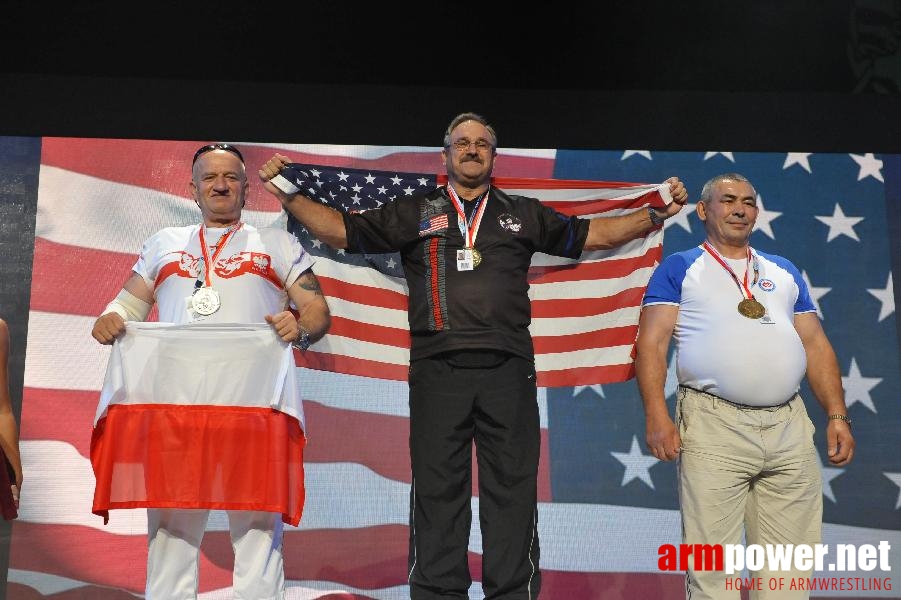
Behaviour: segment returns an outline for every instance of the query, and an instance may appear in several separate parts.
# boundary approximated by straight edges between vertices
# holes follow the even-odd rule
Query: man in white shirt
[[[209,400],[207,373],[221,373],[222,354],[222,347],[253,349],[250,345],[217,343],[213,336],[205,348],[190,353],[179,367],[201,388],[187,395],[207,400],[187,405],[162,396],[144,402],[127,399],[104,408],[92,442],[92,461],[97,479],[94,513],[105,515],[109,508],[147,507],[149,541],[146,598],[168,600],[197,597],[199,549],[211,508],[227,510],[235,555],[234,588],[235,598],[272,599],[285,597],[281,534],[283,521],[297,525],[303,501],[302,451],[305,440],[298,412],[258,405],[263,389],[238,393],[239,382]],[[203,219],[198,225],[165,228],[148,239],[123,289],[96,321],[91,335],[101,344],[110,344],[126,335],[126,321],[144,321],[156,302],[161,323],[200,326],[195,330],[181,328],[171,335],[193,335],[192,344],[212,330],[227,336],[229,324],[269,324],[274,334],[261,342],[290,353],[289,343],[302,350],[325,335],[330,323],[329,308],[311,269],[313,261],[291,234],[276,228],[256,228],[240,220],[249,184],[240,150],[228,144],[212,144],[199,148],[194,157],[190,187]],[[134,447],[145,448],[135,470]],[[168,348],[186,347],[175,338],[169,338]],[[294,378],[293,370],[280,369],[281,377]],[[173,387],[160,383],[158,397]],[[122,472],[141,474],[124,482]],[[171,361],[171,351],[155,362]],[[223,376],[241,377],[236,369]],[[259,357],[247,354],[248,362]]]
[[[708,236],[702,245],[667,257],[653,273],[644,298],[637,345],[636,375],[645,410],[647,447],[660,460],[679,459],[679,489],[684,544],[741,544],[743,530],[748,544],[815,544],[821,540],[822,488],[817,454],[813,442],[814,429],[798,391],[805,373],[816,398],[828,416],[826,432],[829,464],[845,466],[853,456],[854,445],[836,356],[822,328],[805,282],[797,268],[789,260],[753,249],[748,242],[759,211],[754,188],[746,178],[735,173],[716,176],[705,184],[696,209]],[[724,571],[700,571],[691,564],[687,574],[686,597],[692,599],[739,599],[738,589],[727,589]],[[664,395],[667,349],[675,336],[679,387],[674,421],[668,411]],[[809,577],[810,571],[775,572],[765,569],[751,574],[764,580],[764,589],[751,591],[751,598],[808,598],[807,591],[767,590],[768,577]]]

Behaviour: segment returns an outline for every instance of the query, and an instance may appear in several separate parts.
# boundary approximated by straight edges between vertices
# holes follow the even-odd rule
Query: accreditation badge
[[[473,250],[468,248],[456,250],[457,267],[458,271],[471,271],[475,268]]]

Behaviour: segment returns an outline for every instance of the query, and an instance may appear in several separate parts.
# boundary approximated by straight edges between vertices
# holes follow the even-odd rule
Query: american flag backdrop
[[[124,283],[142,241],[164,225],[196,223],[200,216],[189,197],[190,157],[201,142],[44,138],[41,145],[37,219],[21,425],[21,446],[26,477],[19,519],[13,524],[7,594],[9,598],[118,599],[142,596],[146,555],[146,518],[143,510],[114,510],[107,526],[90,511],[94,483],[88,456],[91,426],[109,351],[90,338],[92,322]],[[901,457],[897,451],[901,423],[899,358],[886,215],[884,158],[868,154],[525,150],[499,150],[498,177],[619,182],[661,182],[672,174],[684,180],[693,202],[704,181],[715,174],[737,170],[757,186],[762,208],[752,246],[791,258],[803,272],[838,357],[858,445],[856,461],[844,469],[823,467],[824,541],[831,543],[891,543],[891,565],[901,568]],[[539,388],[542,434],[539,520],[544,599],[677,599],[683,596],[682,576],[657,570],[658,546],[680,541],[674,464],[657,461],[645,450],[643,412],[634,382],[604,378]],[[346,369],[322,370],[338,353],[324,341],[297,370],[305,391],[307,504],[299,527],[286,529],[285,542],[289,599],[407,598],[406,568],[409,473],[406,383],[384,365],[365,376]],[[351,320],[355,292],[364,280],[337,278],[338,266],[354,263],[376,281],[395,281],[400,262],[391,255],[353,257],[326,247],[289,220],[255,178],[255,170],[277,150],[299,163],[336,167],[327,173],[394,172],[400,178],[433,177],[442,170],[438,148],[240,143],[252,183],[244,219],[257,226],[276,222],[292,229],[318,260],[317,271],[335,314]],[[231,599],[231,549],[225,515],[214,511],[201,551],[201,599]],[[704,229],[687,209],[665,224],[663,255],[701,243]],[[364,319],[373,324],[398,322],[400,282],[383,286]],[[579,281],[566,281],[538,264],[533,282],[578,299]],[[472,598],[479,598],[481,540],[476,525],[471,538]],[[823,456],[822,414],[805,383],[801,390],[817,430],[817,443]],[[655,252],[635,244],[598,260],[619,260]],[[901,597],[894,591],[820,594],[813,597]],[[373,332],[374,341],[398,339],[397,325]],[[354,183],[339,201],[354,209]],[[336,319],[335,333],[357,329]],[[478,496],[474,496],[474,523],[478,524]],[[858,571],[857,576],[893,575]]]
[[[631,353],[636,335],[642,295],[661,253],[662,231],[657,229],[614,250],[584,252],[578,261],[540,254],[534,257],[529,272],[532,319],[531,332],[535,349],[538,386],[546,387],[624,381],[633,373]],[[289,214],[287,226],[318,259],[317,275],[332,308],[333,320],[329,335],[299,359],[302,366],[365,376],[406,380],[409,361],[409,334],[407,324],[407,298],[400,255],[396,253],[356,256],[323,245]],[[622,214],[648,205],[661,206],[669,197],[668,184],[634,184],[573,180],[495,177],[492,184],[508,193],[533,196],[562,213],[587,217]],[[298,164],[305,174],[304,193],[309,197],[344,212],[372,209],[397,198],[446,183],[446,176]],[[447,226],[447,214],[422,223],[420,231]]]

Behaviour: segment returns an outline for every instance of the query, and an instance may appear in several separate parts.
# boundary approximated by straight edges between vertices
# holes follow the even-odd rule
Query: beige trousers
[[[712,395],[681,387],[677,397],[676,416],[683,447],[678,466],[683,537],[684,544],[742,544],[742,532],[745,547],[754,544],[815,544],[821,542],[822,486],[819,464],[813,441],[814,427],[799,395],[780,407],[760,409],[738,407]],[[692,563],[687,573],[686,598],[693,600],[739,600],[740,594],[733,582],[741,573],[728,575],[723,571],[694,570]],[[811,577],[812,570],[771,571],[765,563],[762,570],[748,573],[751,578],[762,578],[762,589],[750,591],[750,600],[792,600],[809,598],[809,591],[789,591],[790,578]],[[784,588],[770,591],[770,578],[784,578]],[[733,580],[732,590],[727,584],[727,577]]]

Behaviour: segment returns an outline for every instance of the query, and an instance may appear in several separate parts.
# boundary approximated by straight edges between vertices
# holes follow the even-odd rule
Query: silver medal
[[[205,316],[211,315],[219,309],[221,304],[219,294],[212,287],[200,287],[195,290],[192,296],[191,301],[192,308],[197,314]]]

